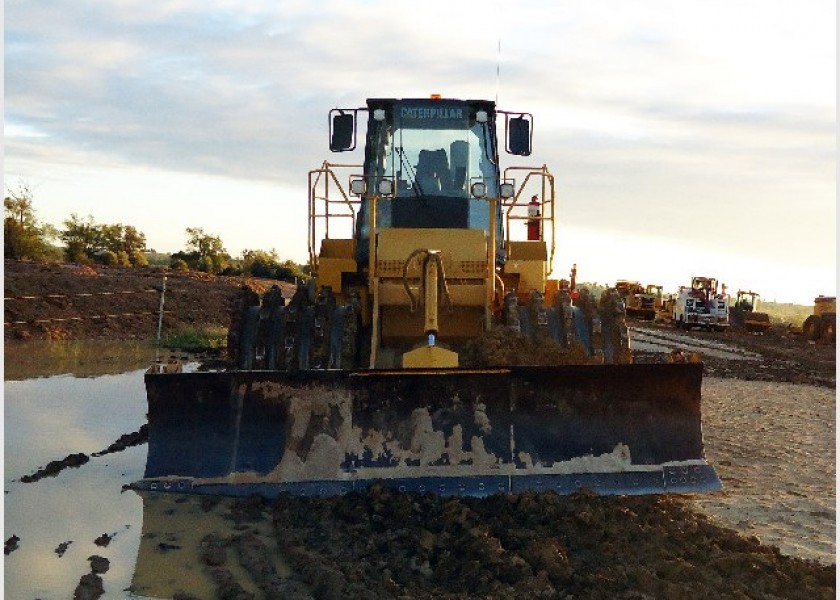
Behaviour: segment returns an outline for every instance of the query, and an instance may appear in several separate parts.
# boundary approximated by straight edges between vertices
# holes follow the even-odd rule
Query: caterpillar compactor
[[[363,165],[325,162],[309,174],[309,246],[312,280],[285,299],[277,287],[261,296],[246,289],[234,308],[229,336],[230,368],[214,372],[168,373],[156,368],[145,375],[150,433],[147,467],[139,488],[225,495],[342,494],[378,483],[409,491],[475,496],[549,489],[565,495],[583,487],[605,494],[711,491],[721,487],[713,468],[705,462],[701,429],[701,364],[632,364],[622,300],[612,288],[596,298],[572,282],[551,277],[556,212],[555,179],[546,167],[500,167],[500,150],[522,158],[531,155],[533,120],[531,114],[500,111],[492,101],[433,98],[427,99],[369,99],[365,107],[330,111],[329,144],[334,153],[364,149]]]

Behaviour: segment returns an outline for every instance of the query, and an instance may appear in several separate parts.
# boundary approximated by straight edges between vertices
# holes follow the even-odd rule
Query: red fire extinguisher
[[[527,239],[530,241],[536,241],[540,240],[540,203],[537,195],[533,195],[528,205],[528,215],[529,219],[527,222]]]

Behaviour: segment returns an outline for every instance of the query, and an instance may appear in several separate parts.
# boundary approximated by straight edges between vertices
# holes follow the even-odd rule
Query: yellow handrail
[[[362,169],[362,165],[330,163],[324,160],[320,168],[309,171],[308,176],[308,247],[310,267],[313,273],[317,272],[318,252],[318,244],[322,239],[330,237],[330,224],[336,219],[351,219],[351,230],[355,230],[357,213],[361,200],[352,198],[340,181],[336,169]],[[318,223],[323,220],[323,236],[318,234]],[[333,209],[337,206],[344,206],[344,212],[337,212]],[[331,181],[334,186],[335,190],[331,190]],[[355,176],[351,173],[347,180]]]
[[[513,180],[512,173],[517,172],[525,172],[524,178],[516,189],[513,197],[502,202],[506,208],[505,215],[505,229],[506,239],[511,240],[511,221],[540,221],[539,237],[540,241],[546,241],[546,229],[550,235],[549,254],[546,276],[551,276],[556,243],[555,226],[555,184],[554,177],[549,171],[546,165],[539,167],[514,166],[505,168],[503,177],[505,181]],[[529,189],[533,190],[533,185],[529,186],[533,178],[539,178],[540,193],[536,194],[540,200],[540,214],[536,217],[525,214],[518,214],[513,210],[518,208],[527,210],[530,200],[524,190]]]

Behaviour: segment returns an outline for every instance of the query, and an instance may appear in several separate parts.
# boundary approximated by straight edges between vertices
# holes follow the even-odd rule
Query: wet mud
[[[67,468],[78,468],[90,461],[90,457],[98,457],[108,454],[122,451],[130,447],[145,444],[148,440],[148,425],[144,424],[138,431],[122,435],[105,449],[88,455],[83,453],[73,453],[60,460],[51,461],[44,467],[32,474],[22,476],[19,481],[25,483],[34,483],[46,477],[54,477]]]
[[[24,475],[19,480],[24,483],[34,483],[46,477],[54,477],[67,468],[77,468],[85,464],[90,460],[89,456],[83,453],[73,453],[60,460],[51,461],[44,467],[29,475]]]
[[[19,548],[20,537],[16,535],[12,535],[5,541],[4,546],[4,554],[8,555],[10,554]]]
[[[552,493],[491,496],[487,498],[452,498],[406,493],[375,485],[366,492],[331,498],[280,497],[272,502],[260,498],[222,499],[212,508],[224,516],[225,528],[217,526],[190,550],[188,540],[172,540],[181,548],[169,551],[172,558],[195,549],[201,558],[201,577],[210,582],[214,598],[367,599],[396,598],[509,598],[678,599],[687,598],[818,599],[835,597],[835,566],[782,555],[779,550],[719,525],[692,509],[686,496],[601,497],[584,491],[565,497]],[[177,519],[186,502],[169,511],[169,518]],[[172,598],[199,597],[185,588]]]

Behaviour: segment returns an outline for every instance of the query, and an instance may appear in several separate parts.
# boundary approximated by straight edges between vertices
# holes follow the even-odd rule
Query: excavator
[[[479,497],[530,490],[570,494],[584,487],[600,495],[704,492],[720,489],[720,480],[704,454],[701,421],[702,363],[633,364],[622,300],[613,288],[597,296],[553,274],[557,204],[554,177],[546,166],[500,166],[500,150],[519,158],[532,155],[533,115],[499,110],[493,101],[432,98],[372,98],[363,106],[329,111],[329,147],[332,152],[363,150],[363,164],[327,162],[309,172],[308,242],[312,277],[287,298],[277,286],[260,295],[245,287],[234,305],[228,337],[229,367],[212,371],[151,368],[145,376],[148,402],[149,444],[144,478],[133,485],[138,489],[221,495],[337,495],[383,485],[410,492]]]

